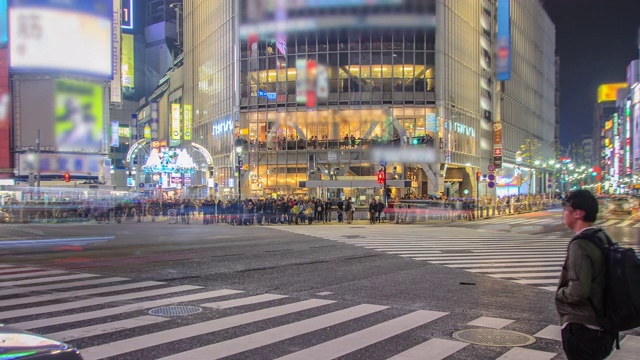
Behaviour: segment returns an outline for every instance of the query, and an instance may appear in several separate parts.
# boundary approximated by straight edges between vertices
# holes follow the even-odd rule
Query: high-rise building
[[[184,103],[193,106],[194,137],[212,153],[214,182],[220,185],[221,196],[234,194],[239,187],[246,196],[300,195],[349,196],[362,201],[377,194],[376,175],[383,166],[373,150],[378,145],[397,146],[408,154],[417,149],[431,149],[436,159],[397,159],[389,151],[386,176],[395,196],[441,194],[451,197],[474,196],[492,192],[487,183],[478,183],[476,173],[488,173],[489,164],[497,165],[497,194],[546,191],[545,170],[537,165],[539,159],[552,158],[556,135],[556,79],[555,28],[539,1],[406,0],[351,1],[347,3],[279,0],[270,2],[220,0],[184,2]],[[536,143],[529,158],[518,164],[515,155],[524,143]]]

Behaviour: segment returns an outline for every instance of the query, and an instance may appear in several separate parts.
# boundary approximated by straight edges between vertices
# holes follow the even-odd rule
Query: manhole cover
[[[532,344],[536,341],[534,337],[526,334],[513,331],[496,329],[466,329],[455,332],[452,336],[456,339],[461,341],[479,345],[492,346],[503,346],[507,347],[520,346],[524,346]]]
[[[202,311],[202,308],[193,306],[167,306],[165,307],[161,307],[150,310],[149,313],[152,315],[167,317],[184,316],[198,313]]]

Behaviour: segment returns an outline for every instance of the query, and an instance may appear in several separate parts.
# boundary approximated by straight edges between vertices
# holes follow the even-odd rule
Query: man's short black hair
[[[583,221],[590,223],[596,222],[599,207],[598,202],[594,195],[588,190],[581,189],[573,191],[569,194],[565,201],[565,206],[568,206],[576,210],[582,210],[585,214],[583,218]]]

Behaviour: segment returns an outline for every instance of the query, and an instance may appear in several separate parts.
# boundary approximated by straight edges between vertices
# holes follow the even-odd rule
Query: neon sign
[[[232,131],[234,127],[234,123],[230,116],[228,116],[218,121],[213,123],[213,130],[212,134],[215,136],[224,134],[225,133]]]
[[[475,137],[476,135],[475,129],[473,127],[469,126],[457,122],[453,122],[453,130],[457,133],[468,136]],[[450,130],[451,124],[450,122],[445,122],[444,127],[446,130]]]

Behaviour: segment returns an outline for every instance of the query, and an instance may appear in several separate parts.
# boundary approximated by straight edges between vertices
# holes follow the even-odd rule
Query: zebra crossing
[[[569,238],[550,235],[545,236],[482,231],[460,228],[428,228],[416,226],[399,227],[392,225],[375,225],[371,226],[337,226],[319,231],[312,227],[283,227],[279,230],[341,242],[419,261],[424,261],[512,282],[531,286],[550,291],[556,290],[561,268],[564,262]],[[640,247],[636,245],[635,250],[639,251]]]
[[[553,215],[547,217],[537,218],[514,216],[513,217],[509,216],[486,219],[481,219],[471,222],[464,222],[456,223],[455,225],[471,226],[484,225],[536,225],[540,226],[561,225],[562,223],[562,215]],[[634,228],[640,228],[640,219],[627,219],[623,218],[619,219],[599,219],[594,225],[605,228],[609,227]]]
[[[456,315],[445,311],[404,309],[381,305],[342,302],[325,298],[332,293],[317,293],[318,297],[302,298],[272,293],[250,294],[234,289],[211,289],[190,285],[174,285],[160,281],[142,281],[121,277],[105,277],[92,274],[76,274],[25,266],[0,264],[0,318],[5,324],[77,346],[85,360],[118,359],[212,360],[237,355],[244,359],[260,358],[303,359],[368,358],[360,352],[372,348],[384,352],[384,358],[402,360],[421,358],[440,359],[456,354],[464,358],[491,359],[551,359],[556,357],[558,346],[532,345],[528,347],[489,348],[454,340],[450,335],[454,331],[466,328],[518,329],[529,328],[532,336],[541,339],[560,340],[560,327],[553,325],[543,327],[502,318],[476,317],[466,312],[463,319],[452,324],[448,318]],[[197,314],[179,318],[167,316],[150,315],[148,310],[177,304],[186,304],[204,309]],[[628,343],[640,342],[640,337],[628,335],[625,339]],[[474,355],[480,350],[489,357]],[[256,330],[249,325],[257,325]]]

